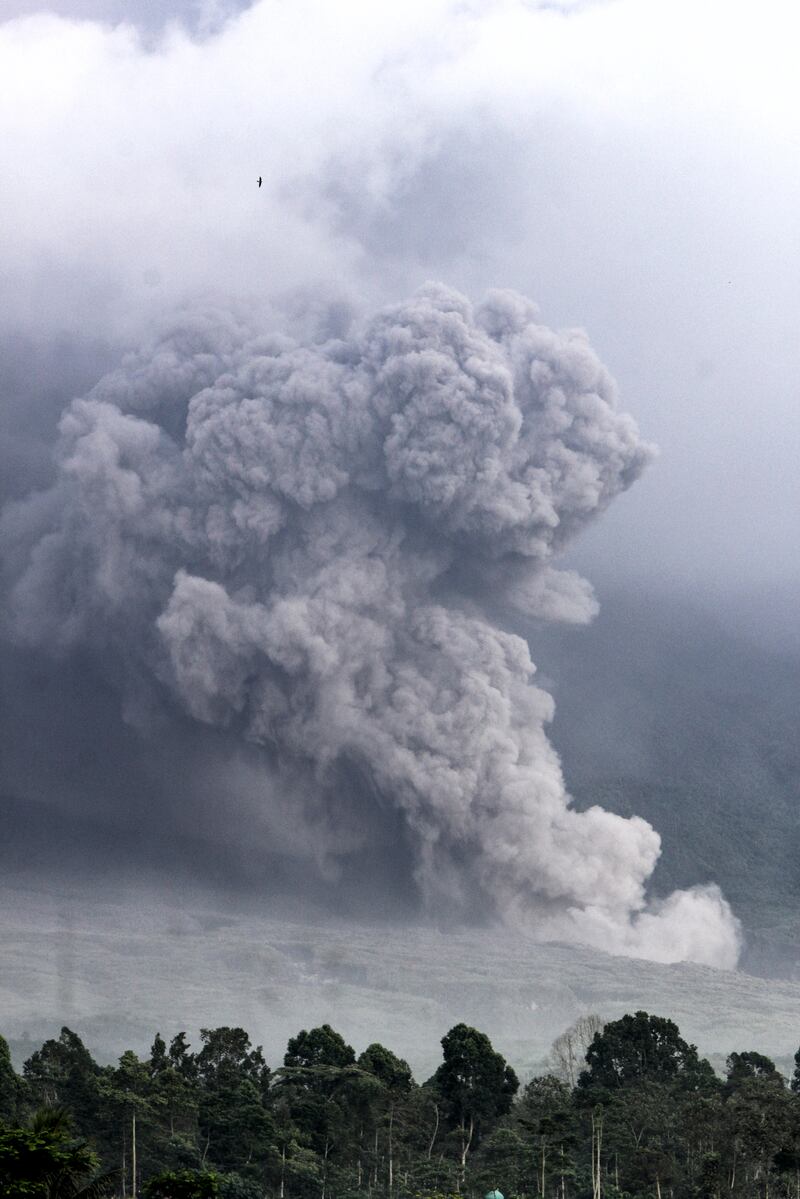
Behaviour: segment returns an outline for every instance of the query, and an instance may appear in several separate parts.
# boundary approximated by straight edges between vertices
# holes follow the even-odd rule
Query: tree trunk
[[[598,1108],[592,1113],[592,1171],[593,1199],[601,1199],[601,1164],[602,1130],[603,1122],[602,1109]]]
[[[388,1192],[390,1199],[393,1191],[393,1105],[389,1110],[388,1133]]]
[[[323,1159],[323,1167],[322,1182],[321,1199],[326,1199],[327,1169],[327,1164],[330,1147],[330,1143],[326,1137]]]
[[[137,1169],[136,1146],[136,1112],[134,1107],[132,1114],[132,1144],[131,1149],[132,1171],[132,1187],[131,1189],[132,1199],[136,1199],[137,1189]]]
[[[364,1131],[363,1122],[359,1126],[359,1132],[357,1156],[357,1189],[361,1190],[363,1179],[363,1147]]]
[[[467,1127],[463,1119],[460,1126],[461,1136],[461,1155],[460,1168],[459,1191],[464,1187],[466,1172],[466,1159],[472,1142],[474,1131],[474,1118],[470,1116],[469,1126]]]
[[[427,1157],[429,1161],[431,1158],[435,1142],[438,1134],[439,1124],[439,1112],[438,1105],[434,1103],[433,1105],[435,1113],[435,1121],[433,1134],[428,1149]]]
[[[376,1125],[374,1141],[374,1154],[373,1177],[373,1184],[377,1190],[378,1184],[379,1158],[379,1131]]]
[[[283,1143],[281,1151],[281,1169],[279,1193],[279,1199],[284,1199],[285,1193],[285,1178],[286,1152],[285,1143]]]

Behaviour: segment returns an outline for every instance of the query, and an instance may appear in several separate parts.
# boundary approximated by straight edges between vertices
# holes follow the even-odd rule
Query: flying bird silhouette
[[[257,181],[258,183],[258,187],[261,188],[262,184],[262,178],[263,177],[259,176]]]

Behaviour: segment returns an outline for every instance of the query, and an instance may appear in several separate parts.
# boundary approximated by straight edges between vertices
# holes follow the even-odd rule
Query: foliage
[[[342,1035],[325,1023],[290,1038],[282,1066],[273,1072],[242,1028],[203,1029],[196,1050],[182,1032],[168,1043],[157,1033],[147,1059],[126,1051],[115,1066],[99,1067],[76,1033],[66,1028],[32,1055],[18,1076],[0,1037],[0,1193],[9,1199],[97,1199],[112,1192],[148,1199],[440,1199],[457,1195],[478,1199],[496,1188],[510,1199],[796,1199],[800,1192],[800,1049],[791,1088],[768,1057],[754,1051],[731,1052],[721,1081],[669,1019],[639,1011],[604,1025],[595,1017],[561,1035],[550,1058],[556,1072],[531,1079],[519,1094],[517,1076],[483,1032],[459,1023],[442,1038],[442,1063],[424,1086],[417,1085],[407,1064],[384,1045],[374,1041],[358,1057]],[[576,1053],[582,1036],[588,1044],[577,1084]]]
[[[587,1069],[579,1076],[578,1087],[589,1093],[594,1103],[603,1094],[645,1079],[678,1084],[685,1090],[713,1089],[715,1077],[709,1063],[699,1057],[696,1047],[682,1039],[676,1024],[668,1019],[639,1011],[606,1024],[601,1032],[596,1033],[586,1054]]]
[[[0,1035],[0,1122],[13,1124],[19,1115],[23,1102],[23,1082],[16,1076],[12,1063],[7,1041]]]
[[[0,1194],[7,1199],[27,1199],[32,1196],[48,1199],[98,1199],[111,1193],[114,1185],[113,1174],[100,1171],[98,1158],[84,1142],[71,1137],[69,1116],[62,1108],[41,1109],[26,1127],[10,1127],[0,1123]]]
[[[453,1126],[461,1127],[468,1123],[480,1129],[507,1112],[519,1085],[516,1074],[501,1055],[495,1051],[486,1035],[464,1024],[454,1026],[442,1039],[443,1061],[430,1083],[441,1094],[449,1118]]]
[[[745,1083],[754,1079],[772,1083],[780,1087],[785,1086],[785,1081],[772,1060],[764,1055],[753,1051],[730,1054],[727,1060],[727,1072],[726,1087],[730,1092],[738,1089]]]
[[[175,1172],[166,1172],[151,1178],[144,1188],[145,1199],[217,1199],[220,1193],[219,1180],[215,1173],[189,1169]]]

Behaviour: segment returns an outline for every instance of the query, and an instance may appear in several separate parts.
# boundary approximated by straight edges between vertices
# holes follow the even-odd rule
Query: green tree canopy
[[[291,1069],[303,1068],[307,1069],[323,1066],[341,1068],[355,1064],[355,1053],[352,1047],[345,1042],[344,1038],[328,1024],[309,1030],[302,1030],[294,1037],[289,1040],[284,1060],[284,1066]]]
[[[487,1035],[463,1023],[454,1026],[442,1039],[443,1061],[431,1081],[446,1103],[451,1120],[457,1125],[470,1118],[477,1124],[495,1119],[508,1112],[519,1085],[516,1074],[501,1055],[494,1050]]]
[[[13,1067],[8,1042],[0,1035],[0,1121],[13,1125],[21,1115],[20,1109],[22,1104],[22,1081],[17,1075]]]
[[[102,1072],[78,1035],[65,1026],[57,1039],[49,1039],[23,1064],[23,1074],[34,1105],[65,1107],[71,1114],[77,1130],[83,1136],[91,1135],[98,1118],[99,1106],[98,1080]]]
[[[144,1189],[145,1199],[215,1199],[220,1194],[219,1177],[213,1172],[185,1169],[180,1171],[164,1172],[149,1180]]]
[[[244,1081],[252,1082],[261,1092],[266,1092],[271,1076],[260,1045],[253,1049],[248,1035],[243,1028],[223,1026],[215,1029],[201,1029],[202,1048],[195,1058],[196,1070],[200,1081],[205,1087],[214,1088],[237,1086]]]
[[[169,1065],[182,1077],[189,1080],[195,1080],[197,1073],[196,1060],[190,1049],[186,1033],[182,1030],[171,1040],[168,1053]]]
[[[699,1057],[696,1047],[687,1043],[680,1035],[677,1025],[669,1019],[638,1011],[633,1015],[626,1015],[605,1025],[602,1031],[596,1034],[586,1054],[587,1069],[580,1074],[578,1089],[590,1093],[594,1102],[598,1092],[611,1092],[644,1079],[654,1082],[676,1083],[686,1090],[711,1089],[717,1084],[713,1070],[707,1061]]]
[[[262,1170],[274,1144],[274,1124],[266,1103],[271,1075],[260,1046],[253,1048],[247,1033],[242,1028],[222,1026],[217,1029],[201,1029],[202,1048],[195,1057],[198,1109],[198,1126],[203,1155],[202,1159],[225,1171],[246,1171],[249,1166]]]
[[[0,1195],[7,1199],[98,1199],[112,1192],[116,1176],[100,1171],[98,1158],[84,1141],[72,1139],[69,1116],[65,1109],[53,1107],[39,1110],[29,1126],[24,1128],[0,1125]]]
[[[359,1057],[357,1064],[363,1070],[373,1075],[390,1091],[401,1092],[410,1090],[414,1084],[411,1070],[407,1062],[379,1043],[371,1043]]]
[[[168,1057],[166,1044],[160,1033],[156,1033],[150,1052],[149,1065],[151,1075],[157,1076],[163,1073],[170,1068],[170,1062]]]
[[[785,1080],[782,1074],[777,1070],[773,1061],[764,1055],[755,1051],[749,1051],[740,1053],[731,1053],[727,1060],[726,1090],[733,1091],[738,1089],[747,1081],[758,1079],[781,1087],[785,1087]]]

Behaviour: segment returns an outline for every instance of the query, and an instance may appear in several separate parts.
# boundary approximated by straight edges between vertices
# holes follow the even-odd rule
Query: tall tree
[[[571,1102],[571,1091],[568,1085],[554,1074],[533,1078],[526,1086],[515,1108],[516,1120],[526,1132],[533,1149],[532,1172],[536,1193],[540,1196],[556,1193],[562,1199],[566,1199],[569,1184],[576,1174],[574,1154],[577,1138],[577,1121]]]
[[[267,1106],[271,1075],[260,1046],[252,1047],[248,1034],[242,1028],[222,1026],[217,1029],[201,1029],[202,1048],[195,1058],[201,1163],[204,1167],[211,1163],[220,1170],[254,1175],[263,1178],[269,1162],[275,1151],[275,1132],[272,1118]]]
[[[591,1093],[592,1103],[604,1092],[611,1092],[642,1079],[680,1084],[683,1090],[707,1090],[716,1087],[716,1078],[710,1063],[699,1057],[696,1047],[687,1043],[680,1035],[677,1025],[669,1019],[638,1011],[633,1015],[625,1015],[619,1020],[608,1023],[594,1037],[586,1055],[587,1069],[582,1072],[578,1081],[578,1088]]]
[[[726,1105],[736,1157],[735,1170],[730,1189],[737,1183],[740,1191],[743,1183],[752,1193],[769,1199],[771,1178],[777,1154],[791,1146],[795,1139],[798,1119],[793,1096],[783,1085],[778,1086],[772,1078],[753,1077],[743,1081],[736,1089]],[[799,1175],[795,1175],[793,1191],[796,1196]]]
[[[449,1123],[459,1133],[459,1153],[462,1185],[466,1169],[467,1155],[482,1133],[487,1130],[497,1118],[508,1112],[519,1085],[516,1074],[501,1055],[494,1050],[487,1035],[463,1023],[453,1027],[442,1039],[443,1061],[430,1081],[442,1098]]]
[[[356,1066],[354,1049],[329,1024],[302,1031],[288,1041],[281,1077],[280,1089],[288,1098],[289,1112],[301,1143],[313,1149],[320,1159],[320,1197],[325,1199],[329,1192],[333,1168],[354,1151],[359,1161],[357,1126],[361,1113],[352,1109],[363,1105],[363,1082],[372,1078]],[[373,1080],[373,1090],[377,1090],[377,1080]]]
[[[195,1058],[196,1069],[201,1084],[206,1087],[234,1086],[245,1080],[252,1082],[260,1093],[267,1094],[271,1076],[260,1046],[252,1047],[248,1034],[243,1028],[223,1026],[215,1029],[201,1029],[202,1048]]]
[[[98,1085],[101,1070],[78,1035],[68,1028],[63,1027],[58,1038],[48,1040],[23,1064],[23,1076],[28,1086],[33,1104],[43,1106],[60,1106],[69,1110],[78,1134],[87,1138],[94,1133],[100,1116],[100,1103]]]
[[[373,1164],[373,1181],[378,1184],[379,1128],[382,1124],[385,1140],[386,1168],[386,1182],[389,1195],[393,1192],[395,1176],[396,1116],[398,1107],[415,1085],[409,1064],[379,1043],[371,1043],[360,1056],[357,1063],[360,1069],[377,1082],[377,1090],[363,1092],[371,1110],[374,1135]]]
[[[98,1080],[98,1089],[102,1098],[102,1111],[95,1130],[95,1137],[118,1166],[126,1188],[137,1195],[141,1178],[155,1168],[158,1160],[159,1102],[155,1085],[147,1062],[142,1062],[132,1050],[122,1053],[117,1067],[105,1068]]]
[[[341,1068],[355,1064],[355,1053],[352,1047],[345,1042],[344,1038],[327,1023],[310,1030],[302,1030],[294,1037],[289,1040],[284,1060],[284,1066],[289,1069],[308,1069],[318,1067],[328,1067]]]
[[[770,1083],[781,1088],[785,1087],[785,1080],[782,1074],[777,1070],[773,1061],[761,1053],[755,1051],[738,1052],[731,1053],[727,1059],[726,1091],[733,1092],[737,1090],[746,1082],[757,1079]]]
[[[149,1065],[151,1075],[156,1077],[165,1071],[170,1068],[170,1062],[167,1052],[166,1044],[160,1033],[157,1032],[153,1041],[150,1052]]]
[[[194,1080],[197,1075],[197,1067],[195,1057],[192,1053],[185,1031],[181,1031],[172,1038],[169,1048],[168,1055],[170,1065],[180,1075],[188,1080]]]
[[[9,1124],[14,1124],[22,1117],[23,1095],[23,1086],[22,1081],[17,1075],[13,1067],[8,1042],[0,1035],[0,1121]]]

